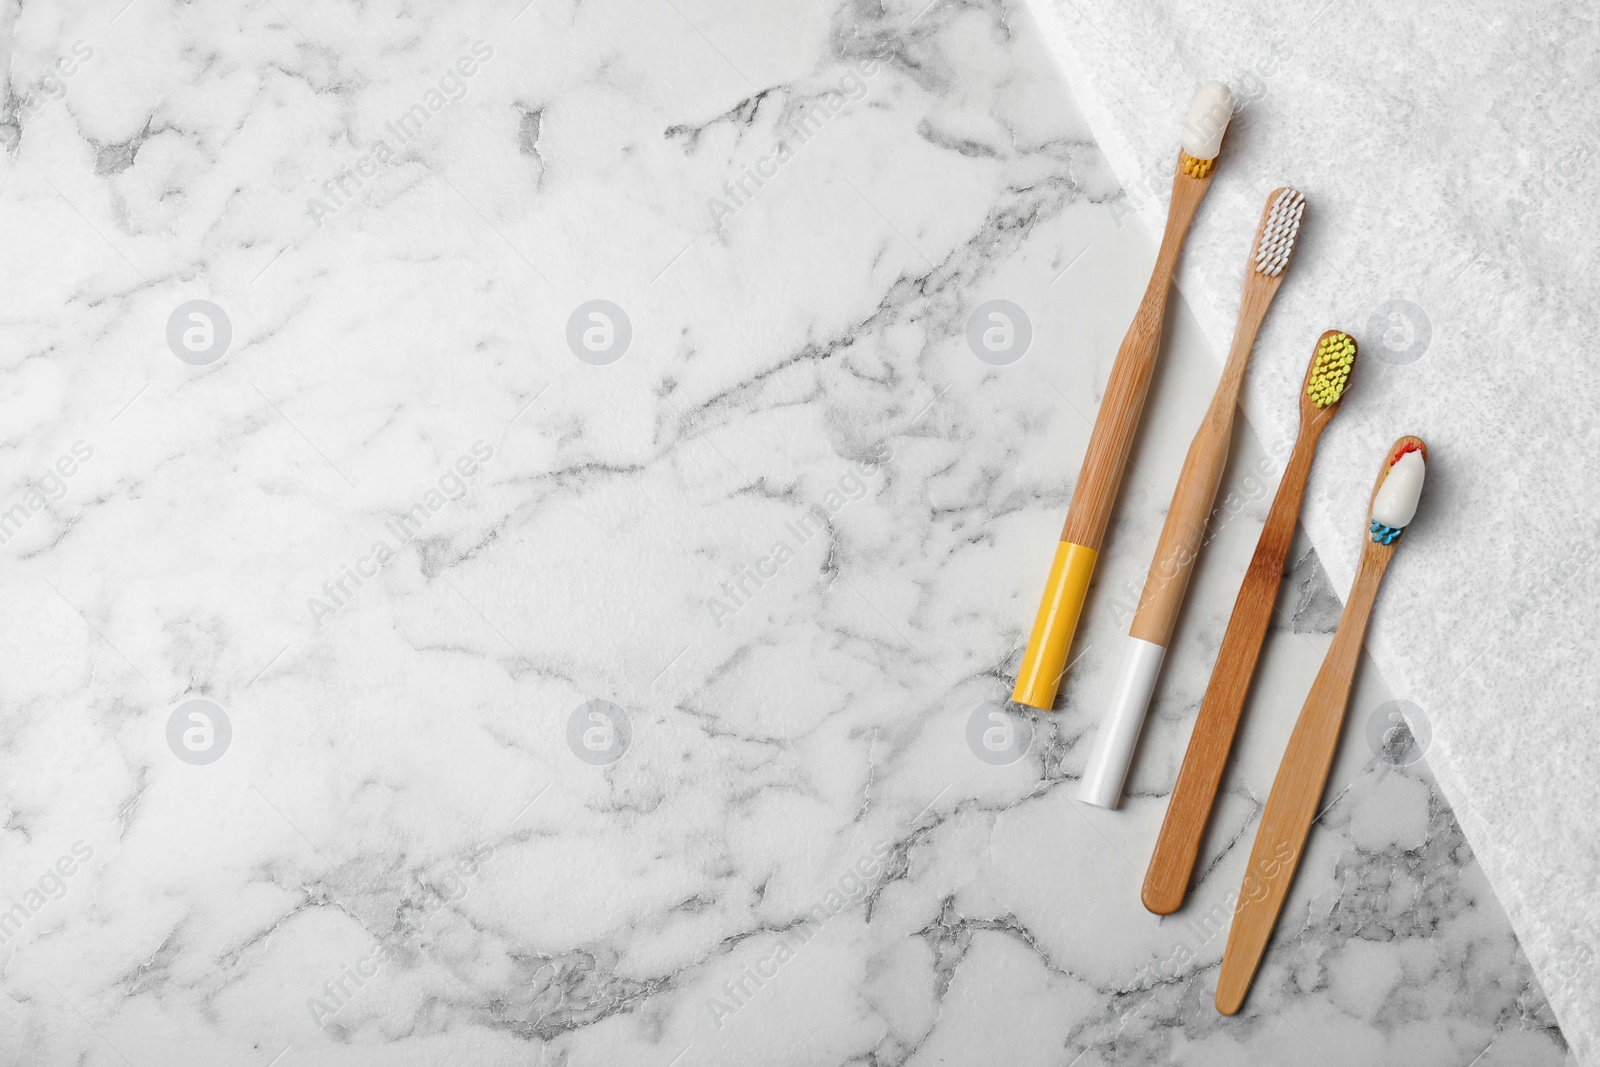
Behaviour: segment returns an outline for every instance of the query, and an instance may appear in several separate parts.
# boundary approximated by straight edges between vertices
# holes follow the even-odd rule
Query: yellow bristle
[[[1183,172],[1193,178],[1204,178],[1210,171],[1215,163],[1215,159],[1204,160],[1196,159],[1180,149],[1180,166]]]
[[[1305,392],[1316,404],[1318,408],[1325,408],[1339,400],[1346,385],[1356,352],[1355,343],[1347,334],[1335,333],[1321,340],[1318,345],[1312,371]]]

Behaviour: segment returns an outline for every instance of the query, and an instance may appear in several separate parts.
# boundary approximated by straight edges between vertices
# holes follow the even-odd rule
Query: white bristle
[[[1275,200],[1269,212],[1258,243],[1255,265],[1256,271],[1271,277],[1277,277],[1286,266],[1296,238],[1305,203],[1303,196],[1296,189],[1286,188]]]

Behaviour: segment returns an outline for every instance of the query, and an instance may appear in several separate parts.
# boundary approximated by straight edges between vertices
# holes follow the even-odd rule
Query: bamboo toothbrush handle
[[[1141,893],[1146,908],[1155,914],[1169,914],[1182,905],[1266,631],[1269,625],[1318,440],[1327,420],[1318,418],[1303,423],[1237,597],[1170,801]]]
[[[1187,453],[1130,629],[1130,636],[1164,647],[1168,644],[1204,534],[1207,519],[1228,458],[1231,429],[1231,410],[1224,417],[1218,414],[1215,400]]]
[[[1175,173],[1167,221],[1150,281],[1110,372],[1032,630],[1017,675],[1012,700],[1030,706],[1049,710],[1057,698],[1060,681],[1068,666],[1067,657],[1088,592],[1098,554],[1116,499],[1156,363],[1167,298],[1182,243],[1214,174],[1214,167],[1195,167],[1195,161],[1181,152]]]
[[[1168,296],[1181,247],[1197,210],[1212,180],[1212,173],[1197,179],[1178,170],[1175,174],[1167,222],[1150,280],[1110,372],[1062,531],[1061,540],[1098,550],[1110,519],[1156,363]]]
[[[1358,572],[1332,644],[1295,725],[1262,816],[1243,881],[1220,970],[1215,1003],[1220,1013],[1232,1015],[1239,1010],[1260,962],[1291,883],[1330,770],[1355,670],[1378,589],[1395,547],[1365,541]]]
[[[1235,411],[1246,362],[1262,322],[1282,279],[1248,273],[1233,341],[1218,387],[1187,453],[1130,631],[1130,636],[1164,647],[1169,643],[1229,454]]]

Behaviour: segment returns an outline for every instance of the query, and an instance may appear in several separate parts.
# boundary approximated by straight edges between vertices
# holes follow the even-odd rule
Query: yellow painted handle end
[[[1053,706],[1098,555],[1097,550],[1063,540],[1058,545],[1025,654],[1022,661],[1012,699],[1018,703],[1047,710]]]

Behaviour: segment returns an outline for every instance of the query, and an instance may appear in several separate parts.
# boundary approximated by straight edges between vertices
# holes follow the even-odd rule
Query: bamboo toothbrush
[[[1139,422],[1159,349],[1167,297],[1181,246],[1214,174],[1225,130],[1233,112],[1233,97],[1226,86],[1214,81],[1200,88],[1184,126],[1165,229],[1148,286],[1112,367],[1026,649],[1018,671],[1013,701],[1046,710],[1053,707],[1070,647]]]
[[[1237,400],[1250,351],[1267,310],[1282,283],[1304,210],[1305,200],[1298,191],[1287,187],[1269,193],[1251,250],[1234,337],[1217,389],[1187,454],[1130,631],[1127,656],[1083,776],[1078,798],[1084,802],[1109,809],[1117,806],[1159,669],[1174,627],[1228,455]]]
[[[1262,815],[1223,956],[1215,1001],[1219,1013],[1231,1015],[1238,1011],[1256,971],[1289,888],[1330,769],[1363,640],[1380,583],[1395,551],[1395,542],[1415,514],[1426,471],[1427,450],[1421,439],[1409,435],[1396,441],[1387,454],[1369,505],[1369,529],[1352,587],[1332,643],[1296,723]]]
[[[1312,462],[1322,432],[1337,412],[1357,351],[1356,342],[1346,333],[1330,330],[1319,336],[1299,400],[1299,433],[1237,597],[1170,801],[1143,886],[1142,899],[1147,909],[1156,914],[1172,914],[1183,901],[1279,589]]]

